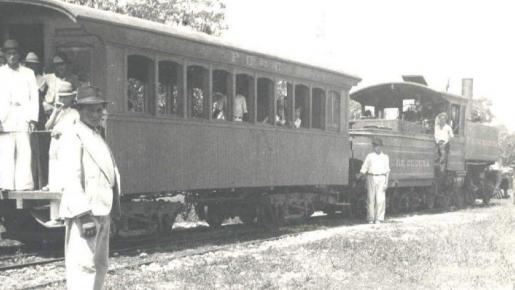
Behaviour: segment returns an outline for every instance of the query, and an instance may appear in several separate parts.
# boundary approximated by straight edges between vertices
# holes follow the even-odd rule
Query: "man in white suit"
[[[20,64],[19,44],[14,40],[6,40],[3,47],[5,53],[7,64],[0,67],[0,188],[11,190],[28,190],[33,189],[34,185],[32,171],[32,163],[30,139],[30,132],[35,129],[39,115],[39,100],[38,89],[34,72]]]
[[[65,219],[66,228],[65,247],[65,257],[67,284],[69,289],[101,289],[107,272],[108,265],[110,221],[112,215],[116,217],[120,215],[119,173],[110,149],[97,130],[102,119],[107,102],[100,95],[97,88],[90,87],[80,87],[77,92],[77,106],[81,119],[61,135],[62,149],[59,153],[63,161],[63,194],[60,206],[60,217]]]

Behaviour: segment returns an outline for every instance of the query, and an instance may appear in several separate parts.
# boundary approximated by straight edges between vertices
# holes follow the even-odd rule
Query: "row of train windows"
[[[292,83],[282,80],[275,82],[268,78],[258,78],[256,82],[253,76],[245,74],[237,74],[235,79],[235,94],[233,97],[233,78],[230,72],[222,70],[212,70],[211,83],[210,87],[209,69],[196,65],[187,66],[186,80],[187,104],[183,104],[183,97],[184,77],[182,64],[171,61],[161,61],[157,63],[157,76],[155,69],[155,63],[152,59],[138,55],[129,55],[128,59],[127,80],[127,104],[129,112],[134,112],[161,115],[174,115],[205,119],[239,121],[254,123],[273,124],[295,127],[325,129],[338,129],[340,118],[340,93],[329,90],[326,97],[326,90],[319,88],[311,88],[301,84],[293,86]],[[210,99],[210,88],[212,95]]]

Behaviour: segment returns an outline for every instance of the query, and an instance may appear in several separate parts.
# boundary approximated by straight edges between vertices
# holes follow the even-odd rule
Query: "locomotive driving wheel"
[[[216,228],[220,228],[224,219],[222,208],[218,205],[214,204],[213,204],[206,206],[207,209],[206,220],[210,227]]]

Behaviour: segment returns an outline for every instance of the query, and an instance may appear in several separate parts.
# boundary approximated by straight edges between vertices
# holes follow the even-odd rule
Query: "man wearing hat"
[[[52,58],[52,63],[55,72],[50,74],[45,75],[46,83],[48,87],[44,100],[43,105],[46,113],[49,114],[53,108],[56,101],[58,101],[58,91],[60,86],[60,82],[65,81],[69,82],[76,87],[78,83],[77,77],[73,75],[68,72],[67,64],[63,58],[57,55]]]
[[[39,91],[40,93],[44,92],[44,91],[46,87],[46,80],[42,73],[42,69],[41,64],[39,58],[36,53],[32,52],[29,52],[26,56],[25,61],[25,65],[26,67],[32,69],[35,74]]]
[[[436,119],[436,122],[434,130],[434,136],[437,148],[438,156],[437,163],[440,167],[440,171],[444,171],[446,167],[450,148],[449,143],[450,139],[454,137],[453,131],[450,125],[447,124],[448,117],[445,112],[439,114]]]
[[[62,131],[60,143],[59,159],[66,160],[62,165],[63,193],[60,206],[60,217],[64,219],[66,225],[65,248],[65,260],[68,289],[101,289],[104,281],[108,266],[110,216],[118,217],[120,213],[120,180],[118,170],[110,149],[97,130],[103,117],[107,102],[100,95],[98,89],[89,86],[78,88],[76,104],[80,116],[79,120],[67,130]]]
[[[32,70],[20,65],[19,44],[14,40],[6,40],[3,47],[6,57],[7,65],[0,67],[0,183],[0,188],[14,190],[28,190],[33,189],[34,185],[31,166],[32,166],[30,138],[30,133],[35,127],[38,121],[39,107],[39,99],[37,85],[35,76]]]
[[[43,187],[43,190],[49,190],[53,192],[62,192],[62,185],[61,187],[62,180],[61,163],[64,161],[59,158],[60,144],[60,135],[74,125],[79,119],[79,113],[72,107],[76,94],[71,83],[62,81],[58,94],[60,98],[45,125],[45,130],[51,130],[51,141],[49,151],[49,155],[48,186]]]
[[[379,223],[384,222],[385,212],[385,192],[388,186],[389,174],[390,172],[389,159],[388,155],[384,154],[382,150],[383,143],[381,139],[376,138],[372,141],[373,151],[367,155],[362,165],[360,172],[360,176],[366,176],[367,196],[367,219],[368,223]]]

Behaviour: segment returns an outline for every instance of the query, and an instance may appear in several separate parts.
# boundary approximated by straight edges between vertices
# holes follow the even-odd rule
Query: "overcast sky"
[[[499,121],[515,131],[515,81],[515,5],[506,0],[474,1],[433,0],[429,1],[403,0],[227,0],[226,18],[229,30],[224,33],[224,38],[255,48],[302,60],[328,64],[363,79],[358,88],[381,82],[400,81],[403,74],[423,74],[431,87],[440,90],[444,90],[450,78],[450,92],[461,94],[461,78],[474,77],[474,95],[478,97],[489,97],[494,103],[493,110]]]

